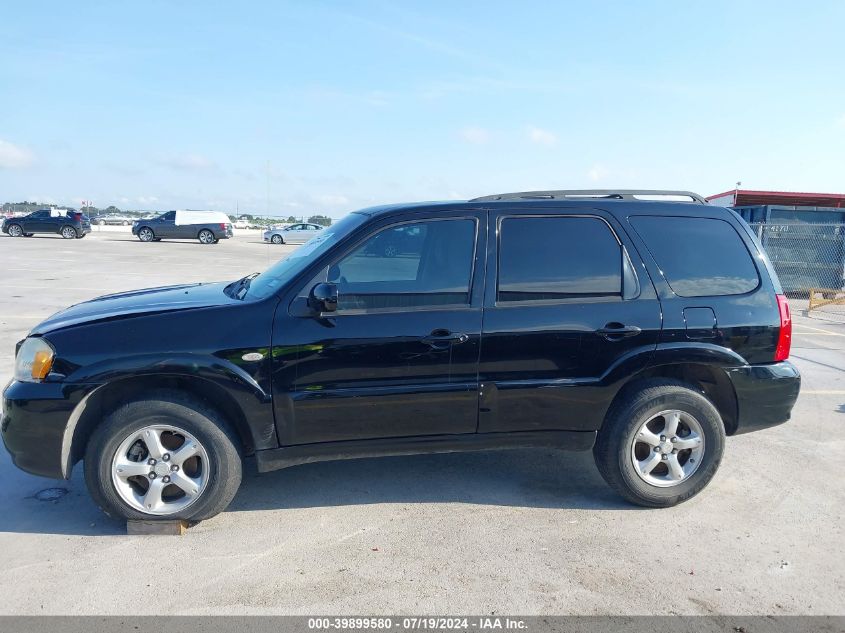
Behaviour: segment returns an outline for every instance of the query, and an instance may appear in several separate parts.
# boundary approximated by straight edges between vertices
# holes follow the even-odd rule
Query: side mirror
[[[332,283],[319,283],[313,287],[309,295],[308,304],[311,309],[320,313],[333,312],[337,311],[338,299],[338,290],[336,284]]]

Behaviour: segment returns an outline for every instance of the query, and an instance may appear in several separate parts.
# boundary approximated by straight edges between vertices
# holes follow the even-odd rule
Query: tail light
[[[790,354],[792,333],[792,323],[788,301],[785,295],[779,294],[776,295],[780,318],[780,326],[774,360],[779,361],[787,360]]]
[[[74,213],[73,215],[73,219],[81,221],[82,219],[82,213]]]
[[[228,224],[225,223],[221,223],[220,225],[220,229],[226,231],[228,227]]]

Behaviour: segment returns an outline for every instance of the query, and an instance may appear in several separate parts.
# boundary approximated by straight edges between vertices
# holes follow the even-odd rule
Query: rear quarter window
[[[743,294],[758,288],[760,281],[756,265],[744,242],[731,224],[720,219],[656,216],[633,216],[628,220],[644,241],[673,291],[679,296],[694,297]]]

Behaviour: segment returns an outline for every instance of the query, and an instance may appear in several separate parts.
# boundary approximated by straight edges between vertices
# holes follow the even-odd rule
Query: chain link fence
[[[751,228],[760,240],[775,268],[785,292],[789,296],[793,312],[806,311],[807,315],[845,321],[845,236],[845,224],[775,223],[752,223]]]

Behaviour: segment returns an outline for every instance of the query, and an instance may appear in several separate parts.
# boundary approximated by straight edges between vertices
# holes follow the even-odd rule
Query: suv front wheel
[[[609,485],[628,501],[645,507],[670,507],[691,498],[703,489],[715,475],[723,454],[725,435],[724,425],[718,410],[704,395],[685,383],[665,380],[643,382],[640,387],[625,394],[614,404],[598,434],[593,455],[600,472]]]
[[[239,488],[242,470],[237,438],[216,412],[177,393],[162,392],[151,395],[150,399],[129,402],[112,412],[95,431],[89,441],[84,459],[85,480],[91,495],[105,513],[115,518],[141,520],[182,520],[198,521],[212,517],[226,508]]]

